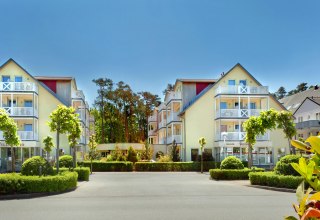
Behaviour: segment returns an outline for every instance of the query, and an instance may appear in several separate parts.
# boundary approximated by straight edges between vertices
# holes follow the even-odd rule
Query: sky
[[[109,78],[116,82],[121,80],[129,84],[134,92],[149,91],[162,97],[162,92],[168,83],[174,83],[177,78],[200,78],[217,79],[222,72],[226,72],[237,63],[241,64],[264,85],[269,86],[270,92],[274,92],[282,85],[289,91],[302,82],[306,82],[310,85],[318,84],[320,76],[320,1],[274,0],[263,1],[251,0],[115,0],[77,0],[33,1],[0,0],[0,65],[11,57],[33,75],[64,76],[75,76],[79,89],[83,90],[91,105],[97,95],[92,79],[103,77]]]

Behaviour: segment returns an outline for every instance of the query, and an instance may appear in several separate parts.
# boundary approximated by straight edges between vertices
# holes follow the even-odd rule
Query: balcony
[[[168,114],[167,120],[167,124],[171,123],[172,122],[181,122],[181,118],[177,115],[180,113],[176,112],[170,112],[170,114]]]
[[[158,123],[158,129],[165,127],[166,127],[166,121],[164,120]]]
[[[169,92],[166,98],[166,102],[170,102],[172,100],[181,100],[181,96],[182,98],[181,93],[182,92]]]
[[[148,136],[156,136],[157,135],[156,130],[149,130],[148,132]]]
[[[223,140],[230,141],[241,141],[245,139],[246,132],[221,132],[216,134],[216,140],[221,141],[225,141]],[[269,140],[269,133],[267,133],[262,136],[257,136],[257,139],[255,140],[262,141]]]
[[[85,100],[85,97],[82,91],[83,90],[79,90],[72,92],[72,99],[80,99]]]
[[[164,137],[160,138],[159,139],[159,144],[166,144],[166,138]]]
[[[30,82],[0,82],[0,91],[8,92],[15,91],[33,92],[37,92],[38,94],[38,85],[34,83]]]
[[[216,94],[269,94],[268,87],[266,86],[219,86],[216,90]]]
[[[216,114],[216,118],[221,118],[219,117],[228,118],[246,118],[252,116],[259,116],[260,112],[266,110],[264,109],[219,109],[221,110],[217,110]]]
[[[171,144],[173,141],[174,139],[176,142],[177,143],[182,143],[182,135],[174,135],[172,136],[168,136],[167,139],[167,144]]]
[[[38,114],[37,110],[32,107],[1,107],[11,116],[38,116]]]
[[[85,109],[79,109],[75,112],[78,114],[79,114],[79,119],[83,122],[85,123],[86,122],[85,117]]]
[[[320,120],[308,120],[310,121],[305,121],[296,123],[296,128],[298,129],[313,128],[319,128],[320,126]]]
[[[148,118],[148,122],[156,122],[157,120],[157,116],[155,115],[150,116]]]
[[[37,134],[32,131],[18,131],[18,133],[17,131],[18,135],[22,141],[25,140],[38,140],[38,134]],[[3,133],[1,130],[0,135],[0,140],[4,140]]]

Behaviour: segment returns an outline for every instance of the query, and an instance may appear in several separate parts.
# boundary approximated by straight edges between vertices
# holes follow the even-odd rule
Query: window
[[[235,80],[228,80],[228,85],[231,86],[235,86]]]
[[[237,102],[236,101],[234,107],[237,108],[239,107],[239,103]]]
[[[225,102],[220,102],[220,109],[227,109],[227,103]]]
[[[240,86],[246,86],[247,85],[246,82],[248,81],[244,80],[240,80],[239,82]]]
[[[250,103],[250,109],[256,109],[256,103]]]
[[[11,103],[11,100],[8,100],[8,105],[7,103],[8,107],[16,107],[16,100],[13,100]]]
[[[2,76],[2,82],[10,82],[10,76]]]
[[[32,124],[24,124],[24,131],[32,131]]]
[[[235,131],[239,131],[239,125],[235,125]]]
[[[24,107],[32,107],[32,101],[31,100],[28,100],[24,101]]]
[[[22,82],[22,76],[15,76],[15,82]]]

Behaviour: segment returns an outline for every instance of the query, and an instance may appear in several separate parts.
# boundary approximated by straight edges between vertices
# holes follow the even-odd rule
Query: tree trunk
[[[92,173],[93,166],[92,163],[92,158],[91,160],[91,175]]]
[[[76,156],[76,146],[75,146],[71,149],[73,149],[73,168],[76,168],[77,164],[75,163],[77,163]]]
[[[288,138],[289,148],[289,150],[290,154],[294,154],[295,155],[296,154],[296,150],[295,147],[291,146],[291,142],[290,138]]]
[[[203,173],[203,149],[200,150],[202,151],[201,158],[201,173]]]
[[[252,146],[249,142],[248,149],[248,168],[251,168],[253,164],[252,155]]]
[[[15,173],[15,153],[14,148],[15,147],[11,146],[11,168],[13,173]]]
[[[50,155],[48,151],[46,151],[47,159],[48,163],[49,161],[49,155]]]
[[[57,140],[56,147],[57,145],[56,158],[56,162],[57,174],[59,174],[59,132],[57,129],[56,138],[56,142]]]

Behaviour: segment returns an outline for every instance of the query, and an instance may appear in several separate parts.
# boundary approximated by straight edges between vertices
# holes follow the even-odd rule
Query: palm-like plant
[[[198,138],[200,139],[198,140],[200,145],[201,155],[201,173],[203,173],[203,154],[204,148],[206,144],[206,141],[204,137],[200,137],[202,138]]]

